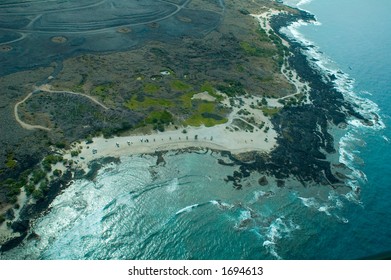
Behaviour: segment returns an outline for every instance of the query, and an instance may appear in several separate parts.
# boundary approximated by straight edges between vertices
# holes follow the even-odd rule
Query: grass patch
[[[172,90],[183,91],[187,91],[193,88],[192,87],[192,86],[182,81],[178,80],[174,80],[170,82],[170,85]]]
[[[246,54],[250,56],[263,57],[272,57],[277,54],[278,54],[275,50],[263,48],[260,47],[255,45],[256,44],[251,44],[247,42],[240,42],[240,45],[243,50]]]
[[[210,82],[204,82],[204,83],[201,87],[201,91],[203,92],[205,91],[212,95],[215,93],[215,90]]]
[[[106,83],[108,84],[103,84],[96,86],[92,89],[91,94],[97,96],[102,100],[104,101],[108,98],[110,98],[110,93],[112,92],[113,84],[111,83]],[[78,91],[78,89],[75,89],[76,92],[83,92],[82,90]]]
[[[13,159],[8,159],[5,165],[6,165],[7,168],[12,169],[16,168],[17,164],[17,162]]]
[[[110,83],[106,84],[102,84],[95,87],[92,91],[94,94],[101,96],[109,93],[112,88],[112,84]]]
[[[162,132],[165,130],[165,125],[167,125],[171,123],[173,123],[174,119],[173,115],[169,112],[165,110],[163,111],[157,111],[151,112],[145,120],[145,123],[153,125],[153,129],[156,130],[158,130]]]
[[[144,85],[143,89],[145,93],[156,93],[158,90],[159,92],[160,86],[156,85],[157,84],[148,83]]]
[[[247,55],[253,56],[257,56],[258,52],[259,53],[258,49],[254,46],[247,42],[240,42],[240,45],[241,47]]]
[[[217,101],[219,101],[223,100],[223,96],[216,94],[216,90],[215,89],[210,82],[206,81],[201,87],[201,91],[204,92],[206,91],[209,94],[214,97],[215,97]]]
[[[131,110],[135,110],[144,109],[152,107],[162,107],[166,108],[171,107],[174,105],[172,101],[165,99],[156,99],[148,97],[144,97],[143,101],[139,101],[136,96],[133,96],[132,99],[125,103],[125,106]]]
[[[10,169],[13,169],[17,167],[17,162],[14,158],[14,155],[11,153],[10,152],[7,156],[7,160],[5,164],[6,167]]]
[[[214,118],[207,118],[202,115],[198,114],[195,115],[191,116],[190,118],[185,121],[185,125],[195,126],[197,127],[203,125],[207,126],[205,127],[211,127],[220,124],[226,123],[229,120],[225,118],[220,119],[222,120],[217,120]]]
[[[195,112],[184,122],[184,125],[199,126],[204,125],[208,127],[214,126],[214,125],[226,123],[229,120],[219,114],[219,109],[217,108],[215,103],[207,102],[201,102],[203,103],[199,103],[197,107]]]
[[[269,116],[272,117],[277,114],[280,110],[280,108],[272,108],[268,107],[264,107],[263,106],[262,111],[265,116]]]
[[[182,102],[182,106],[187,109],[190,109],[192,106],[192,98],[195,93],[193,92],[189,92],[185,94],[180,96],[180,98]]]

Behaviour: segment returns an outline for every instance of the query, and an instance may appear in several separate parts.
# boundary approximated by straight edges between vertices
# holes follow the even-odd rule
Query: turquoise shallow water
[[[156,158],[151,156],[122,158],[122,163],[118,165],[111,164],[102,169],[95,182],[83,180],[77,181],[55,200],[51,212],[36,221],[33,229],[40,236],[40,240],[30,240],[23,246],[7,252],[2,258],[65,259],[268,259],[291,258],[313,258],[315,247],[324,246],[319,242],[322,231],[330,231],[330,225],[345,227],[346,223],[344,204],[349,202],[341,196],[329,190],[321,190],[314,188],[305,189],[292,182],[292,188],[277,188],[273,183],[266,187],[262,187],[258,184],[259,174],[255,174],[244,181],[244,190],[237,190],[223,180],[236,169],[216,164],[220,155],[209,152],[205,153],[165,154],[166,166],[156,166]]]
[[[358,102],[367,112],[376,111],[380,114],[383,124],[375,128],[366,128],[353,122],[345,131],[339,143],[340,160],[356,170],[350,186],[362,189],[359,197],[349,194],[339,194],[332,190],[315,186],[304,188],[293,182],[287,188],[278,188],[272,183],[267,187],[261,187],[258,183],[261,174],[253,174],[245,181],[243,190],[236,190],[223,179],[237,168],[217,164],[220,155],[211,152],[189,153],[170,153],[165,155],[166,165],[156,166],[156,158],[151,156],[122,158],[119,165],[110,164],[101,170],[95,181],[78,180],[54,201],[52,211],[36,221],[33,230],[42,237],[38,240],[29,240],[22,246],[5,253],[1,258],[56,259],[298,259],[355,259],[391,250],[391,191],[390,142],[391,137],[390,126],[391,58],[387,55],[391,40],[391,22],[386,12],[391,10],[389,1],[379,0],[375,3],[359,0],[315,0],[301,7],[315,13],[322,25],[310,25],[298,27],[298,38],[306,38],[319,47],[315,49],[322,64],[332,71],[342,70],[345,74],[340,75],[339,85],[354,102]]]

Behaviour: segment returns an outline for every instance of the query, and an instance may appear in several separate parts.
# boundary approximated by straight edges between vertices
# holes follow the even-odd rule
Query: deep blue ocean
[[[391,250],[391,166],[389,162],[391,158],[391,117],[391,58],[388,54],[391,44],[391,0],[366,1],[362,0],[314,0],[299,7],[316,14],[319,24],[297,25],[289,31],[298,39],[316,46],[310,50],[323,70],[338,74],[337,86],[343,91],[348,99],[357,104],[365,114],[377,113],[380,117],[378,124],[370,129],[352,120],[346,130],[338,132],[337,144],[339,151],[339,160],[352,168],[351,191],[340,193],[326,187],[316,186],[305,188],[292,180],[285,189],[271,184],[264,188],[257,183],[262,174],[253,174],[245,181],[243,190],[237,190],[223,180],[238,167],[216,164],[221,155],[208,151],[196,153],[181,153],[171,152],[165,155],[166,165],[156,166],[156,158],[151,156],[123,157],[120,164],[110,164],[101,169],[95,181],[78,180],[55,199],[50,212],[36,221],[32,228],[41,238],[28,240],[21,246],[5,253],[1,258],[10,259],[232,259],[356,259],[370,256]],[[285,1],[292,5],[300,1]]]

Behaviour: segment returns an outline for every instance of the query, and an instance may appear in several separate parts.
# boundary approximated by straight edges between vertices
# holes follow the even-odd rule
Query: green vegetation
[[[269,116],[272,117],[277,114],[280,110],[280,108],[272,108],[268,107],[264,107],[263,106],[262,111],[265,116]]]
[[[17,162],[14,158],[14,157],[13,153],[9,153],[7,156],[7,160],[5,164],[6,167],[10,169],[13,169],[17,167]]]
[[[27,195],[31,195],[34,191],[35,189],[35,185],[30,183],[25,186],[25,190],[27,194]]]
[[[262,50],[254,45],[247,42],[240,42],[240,45],[243,50],[244,50],[247,55],[254,56],[262,56]]]
[[[172,90],[181,91],[187,91],[191,89],[192,87],[192,86],[182,81],[178,80],[174,80],[170,82],[170,85]]]
[[[227,85],[218,85],[217,88],[220,91],[226,94],[230,97],[245,95],[246,93],[244,89],[244,86],[238,81],[226,81]]]
[[[53,175],[58,177],[62,175],[62,171],[58,169],[56,169],[53,171]]]
[[[145,119],[145,123],[148,124],[152,124],[154,130],[164,131],[165,129],[165,125],[167,125],[173,122],[175,120],[174,119],[171,113],[167,111],[154,111],[156,112],[151,112],[147,118]]]
[[[216,91],[212,84],[210,82],[206,81],[201,87],[201,91],[204,92],[206,91],[209,94],[214,97],[215,97],[217,101],[221,101],[223,98],[223,96],[216,94]]]
[[[159,91],[160,87],[161,86],[155,85],[157,84],[148,83],[144,85],[143,89],[145,93],[155,93]]]
[[[130,100],[124,105],[128,108],[132,110],[136,110],[148,108],[153,107],[164,107],[166,108],[171,107],[174,105],[172,101],[165,99],[156,99],[148,97],[143,97],[145,98],[141,101],[137,100],[137,96],[133,96],[131,100]]]
[[[95,94],[100,96],[105,94],[109,93],[110,89],[112,88],[112,84],[110,83],[106,84],[102,84],[97,86],[93,89],[93,93],[95,93]]]
[[[47,193],[49,189],[48,184],[49,186],[49,181],[48,181],[46,172],[40,167],[36,167],[31,173],[30,175],[31,175],[29,182],[26,181],[24,185],[24,189],[25,189],[27,195],[32,195],[34,199],[38,200],[43,198],[46,193]],[[44,161],[49,162],[56,162],[61,161],[63,160],[61,156],[53,155],[48,155],[44,160]],[[36,186],[39,184],[39,185],[38,189]],[[44,165],[43,166],[45,169]]]
[[[33,198],[37,200],[39,200],[43,198],[46,193],[47,193],[49,189],[47,183],[48,182],[42,182],[39,187],[35,189],[32,193]]]
[[[267,34],[265,30],[264,30],[260,28],[254,32],[254,37],[257,39],[250,41],[252,42],[245,41],[239,42],[240,46],[245,53],[247,55],[251,56],[269,58],[279,54],[279,49],[280,45],[277,39],[279,39],[279,38],[272,37]],[[269,47],[266,43],[270,42],[271,39],[272,41],[277,48],[277,50]],[[280,41],[282,46],[282,43],[280,39]]]
[[[84,93],[84,90],[83,85],[79,84],[80,85],[77,85],[71,88],[71,91],[79,93]]]
[[[212,95],[216,94],[215,93],[215,90],[210,82],[204,82],[204,83],[201,87],[201,91],[205,92],[203,91],[205,91]]]
[[[66,147],[66,143],[62,142],[58,142],[60,143],[56,143],[55,146],[60,149],[64,149]]]
[[[1,214],[0,215],[0,225],[5,221],[5,217]]]
[[[224,117],[217,113],[222,110],[219,110],[217,107],[215,103],[207,102],[202,102],[198,104],[198,105],[195,112],[184,122],[184,125],[199,126],[203,124],[208,127],[210,127],[219,124],[226,123],[228,120]],[[225,112],[221,112],[219,113],[223,113]]]
[[[267,42],[270,41],[269,37],[265,30],[261,28],[258,28],[257,30],[257,34],[259,41],[263,42]]]
[[[51,171],[51,165],[61,161],[63,160],[63,157],[59,155],[52,155],[54,154],[46,156],[42,162],[42,165],[45,170],[50,171]]]
[[[110,98],[113,87],[113,84],[111,83],[105,83],[107,84],[102,84],[95,87],[91,92],[91,94],[92,94],[99,97],[100,99],[105,100],[108,98]]]
[[[180,99],[182,102],[182,107],[185,108],[189,109],[192,108],[192,98],[195,93],[193,92],[189,92],[187,93],[186,93],[182,95],[181,95]]]
[[[14,180],[15,179],[9,178],[7,178],[2,184],[1,188],[6,190],[6,196],[9,202],[11,203],[15,203],[17,200],[17,195],[21,194],[20,193],[20,190],[23,186],[23,182]]]
[[[39,182],[45,178],[46,178],[46,172],[45,172],[40,168],[36,168],[32,173],[31,180],[34,184],[38,184]]]
[[[14,179],[15,178],[8,178],[3,181],[0,181],[0,188],[1,192],[5,195],[5,197],[7,200],[7,202],[13,204],[17,202],[17,197],[20,193],[21,189],[27,182],[27,178],[30,172],[30,170],[28,169],[19,174],[18,178]]]
[[[283,45],[281,38],[277,36],[274,32],[269,33],[269,37],[272,41],[277,49],[278,58],[277,59],[278,67],[281,68],[283,64],[283,60],[286,52],[288,52],[288,51],[287,47]]]
[[[263,48],[253,43],[243,42],[241,42],[240,45],[243,50],[246,54],[250,56],[261,57],[267,58],[268,57],[272,57],[277,54],[276,50],[275,50],[268,48]]]

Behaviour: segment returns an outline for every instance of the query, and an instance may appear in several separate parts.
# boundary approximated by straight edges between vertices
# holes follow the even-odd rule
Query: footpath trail
[[[56,93],[63,94],[70,94],[82,96],[89,99],[89,100],[103,108],[103,109],[108,110],[109,108],[99,101],[93,97],[85,94],[84,93],[80,93],[69,91],[59,91],[51,90],[49,85],[47,84],[38,87],[31,92],[22,100],[16,103],[14,107],[14,116],[16,121],[24,128],[28,130],[38,130],[36,129],[48,131],[52,130],[50,128],[39,125],[35,125],[29,124],[20,119],[18,110],[19,106],[20,105],[27,101],[34,93],[43,92],[54,94]]]
[[[49,131],[52,129],[42,126],[38,125],[34,125],[28,124],[23,121],[19,118],[18,109],[19,105],[23,103],[28,99],[31,97],[34,92],[35,91],[31,92],[21,101],[15,104],[14,109],[14,116],[16,121],[24,128],[28,130],[35,130],[37,129]]]
[[[77,95],[82,96],[89,99],[90,100],[94,103],[98,105],[104,109],[107,110],[110,109],[102,103],[97,100],[97,99],[93,97],[83,93],[79,93],[70,91],[58,91],[50,90],[50,88],[46,88],[47,85],[45,85],[40,88],[40,91],[50,93],[61,93]]]

